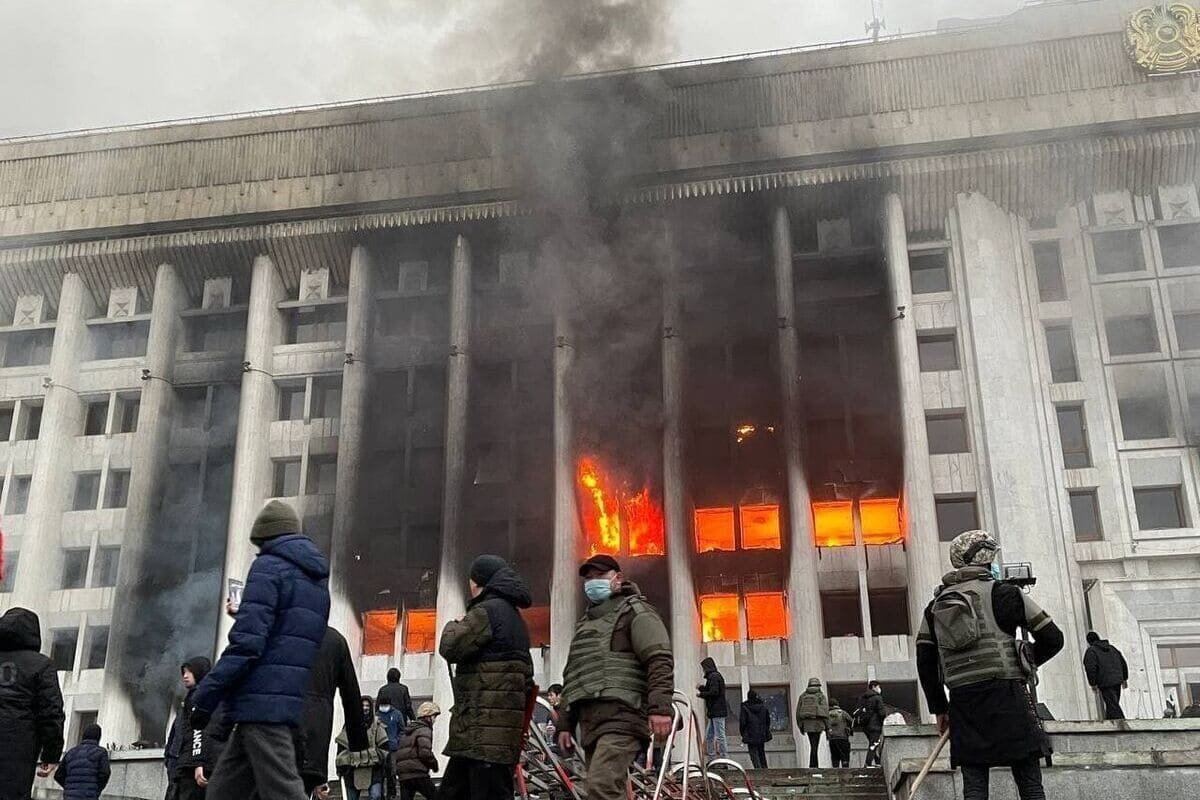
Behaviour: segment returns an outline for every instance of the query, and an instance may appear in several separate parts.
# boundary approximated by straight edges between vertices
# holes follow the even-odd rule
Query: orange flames
[[[662,506],[652,498],[649,487],[634,491],[625,483],[620,482],[594,458],[584,456],[578,463],[577,481],[580,494],[580,512],[590,555],[600,554],[637,556],[660,555],[664,554],[665,524]]]

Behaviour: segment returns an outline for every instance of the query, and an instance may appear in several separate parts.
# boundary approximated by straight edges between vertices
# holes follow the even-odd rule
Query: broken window
[[[900,586],[899,588],[868,588],[868,601],[873,636],[911,635],[911,625],[908,610],[908,590]]]
[[[418,653],[433,652],[436,638],[436,610],[430,609],[411,609],[406,612],[405,619],[405,653]]]
[[[836,547],[853,545],[855,541],[852,505],[850,501],[812,502],[815,543],[819,547]]]
[[[731,552],[736,549],[734,524],[735,520],[733,507],[715,508],[696,509],[694,513],[694,523],[697,546],[697,552],[702,553],[717,551],[726,551]]]
[[[856,591],[821,591],[820,596],[825,639],[843,636],[863,636],[860,593]]]
[[[781,549],[780,519],[779,506],[774,504],[740,506],[742,546],[743,550],[766,549]]]
[[[748,638],[752,640],[763,639],[785,639],[788,635],[788,616],[784,593],[748,593],[744,596],[746,612]]]
[[[737,594],[712,594],[699,597],[703,638],[703,642],[726,641],[736,641],[740,639],[738,598]]]
[[[397,624],[398,613],[396,609],[383,609],[364,612],[363,617],[363,637],[362,652],[364,656],[383,655],[392,655],[394,651],[395,632]]]
[[[859,501],[860,520],[864,544],[870,545],[882,545],[902,543],[904,539],[900,517],[899,498],[870,498]]]

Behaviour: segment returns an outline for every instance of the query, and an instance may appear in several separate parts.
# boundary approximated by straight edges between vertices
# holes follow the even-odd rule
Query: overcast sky
[[[548,1],[565,10],[591,3],[639,3],[643,0],[0,0],[0,138],[6,137],[383,96],[490,83],[503,76],[504,65],[522,57],[512,20]],[[871,0],[644,0],[662,7],[661,33],[635,59],[646,64],[703,58],[860,38],[871,15]],[[945,17],[978,17],[1010,13],[1025,0],[882,0],[888,32],[928,31]]]

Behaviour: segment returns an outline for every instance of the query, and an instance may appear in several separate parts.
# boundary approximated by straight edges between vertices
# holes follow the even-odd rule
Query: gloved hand
[[[189,715],[189,724],[193,730],[202,730],[206,728],[211,720],[212,713],[199,708],[194,708]]]

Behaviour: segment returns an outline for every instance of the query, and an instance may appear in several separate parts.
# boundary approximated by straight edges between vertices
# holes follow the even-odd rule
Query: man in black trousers
[[[1086,636],[1088,647],[1084,657],[1084,666],[1089,685],[1100,695],[1104,706],[1104,719],[1109,720],[1126,719],[1120,704],[1121,691],[1128,681],[1128,667],[1122,653],[1106,640],[1101,639],[1097,632],[1091,631]]]

